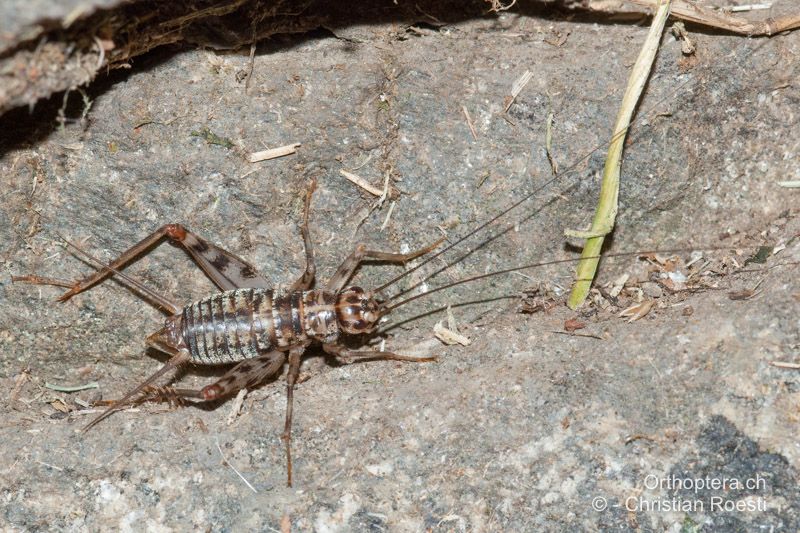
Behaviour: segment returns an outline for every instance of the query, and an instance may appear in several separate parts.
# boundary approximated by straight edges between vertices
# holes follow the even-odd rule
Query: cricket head
[[[355,286],[346,288],[338,294],[335,306],[337,319],[342,331],[345,333],[354,335],[368,333],[374,331],[380,319],[385,312],[383,304],[376,299],[372,293],[366,291],[360,287]]]

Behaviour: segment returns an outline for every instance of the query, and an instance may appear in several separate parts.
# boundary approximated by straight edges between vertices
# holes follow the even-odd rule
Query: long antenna
[[[384,315],[391,311],[423,297],[451,288],[455,286],[526,269],[553,265],[580,261],[582,258],[568,258],[527,264],[473,276],[452,282],[432,289],[423,293],[412,296],[390,305],[384,305]],[[681,253],[695,251],[729,250],[733,248],[752,248],[749,246],[736,247],[728,246],[721,247],[697,247],[668,249],[645,251],[636,251],[618,252],[589,257],[589,259],[623,257],[640,255]]]
[[[416,321],[428,316],[436,314],[445,311],[449,308],[453,309],[457,308],[489,303],[504,300],[519,300],[519,294],[508,293],[496,296],[447,304],[436,308],[430,309],[418,314],[396,322],[390,322],[387,326],[376,331],[376,335],[379,336],[396,328],[401,327],[408,323]]]
[[[609,141],[596,146],[579,158],[562,172],[556,175],[500,212],[444,248],[415,266],[403,272],[377,288],[373,293],[378,294],[401,279],[442,255],[454,247],[512,211],[554,183],[571,174],[580,165],[600,149],[607,146],[626,134],[631,128],[662,103],[676,94],[693,80],[689,79],[682,83],[675,89],[656,102],[638,119],[630,123],[624,128],[614,133]],[[485,241],[469,252],[471,253],[507,232],[514,225],[510,225],[507,229]],[[441,271],[432,274],[403,292],[407,292]],[[540,212],[544,206],[529,214],[523,221]],[[452,266],[448,264],[445,268]],[[468,255],[463,256],[459,261]]]
[[[534,217],[553,202],[555,197],[538,208],[531,211],[522,218],[513,224],[509,224],[503,229],[497,233],[493,234],[477,245],[469,249],[459,257],[432,272],[412,285],[387,298],[391,300],[412,291],[430,279],[454,265],[459,263],[474,253],[512,230],[517,224],[525,222]]]
[[[645,112],[637,114],[638,118],[630,123],[624,128],[614,134],[608,142],[598,145],[578,159],[560,174],[555,176],[499,213],[425,260],[388,281],[376,289],[373,293],[378,294],[393,284],[437,258],[468,238],[472,236],[519,206],[555,182],[568,175],[580,164],[601,148],[609,145],[630,130],[634,125],[638,125],[640,121],[644,121],[647,115],[664,102],[678,93],[694,79],[688,79],[657,101]],[[511,229],[516,224],[512,224],[498,234],[487,239],[455,261],[448,264],[424,278],[418,282],[397,294],[393,298],[406,293],[412,290],[449,267],[465,258]],[[525,221],[542,210],[546,206],[542,206],[521,220]],[[747,55],[751,55],[767,44],[754,47]]]
[[[561,178],[572,170],[580,161],[580,160],[565,172],[549,180],[545,183],[515,202],[510,206],[486,221],[444,248],[415,266],[405,271],[377,288],[374,292],[376,294],[381,292],[396,282],[427,264],[486,227],[499,219]],[[594,152],[590,152],[587,157]]]

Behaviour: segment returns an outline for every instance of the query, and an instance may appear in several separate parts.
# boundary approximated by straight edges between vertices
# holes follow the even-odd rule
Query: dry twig
[[[462,110],[473,138],[473,139],[477,141],[477,135],[472,119],[466,106],[462,106]]]
[[[687,0],[672,0],[671,14],[676,18],[749,36],[771,35],[800,27],[800,12],[777,18],[768,18],[762,21],[752,22],[742,18],[701,6]],[[630,3],[645,7],[656,8],[660,0],[626,0]]]
[[[254,152],[249,155],[249,162],[252,163],[273,159],[296,153],[296,150],[302,143],[293,143],[279,147],[258,152]]]
[[[800,370],[800,363],[794,363],[779,361],[771,361],[770,365],[778,368],[791,369],[795,369]]]
[[[380,189],[372,185],[368,182],[359,176],[351,172],[341,169],[340,172],[341,175],[353,183],[373,195],[379,197],[383,196],[384,190]]]
[[[510,95],[505,97],[504,113],[507,113],[517,97],[532,78],[534,76],[528,69],[513,83]]]

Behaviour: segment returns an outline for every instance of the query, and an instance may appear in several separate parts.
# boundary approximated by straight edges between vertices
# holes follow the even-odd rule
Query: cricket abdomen
[[[284,350],[316,340],[330,342],[339,336],[333,308],[335,295],[327,291],[298,291],[249,288],[223,292],[200,300],[185,307],[181,315],[181,336],[194,361],[203,364],[231,363],[259,356],[275,350]]]

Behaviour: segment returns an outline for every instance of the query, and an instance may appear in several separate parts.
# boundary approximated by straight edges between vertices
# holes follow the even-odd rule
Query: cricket
[[[167,314],[164,326],[144,339],[147,346],[171,356],[163,366],[116,401],[83,428],[87,431],[116,411],[143,401],[164,401],[179,405],[188,401],[211,402],[229,397],[242,389],[254,387],[280,372],[287,362],[285,423],[281,437],[285,446],[288,486],[292,486],[293,476],[291,442],[294,391],[300,372],[303,354],[310,345],[317,344],[340,364],[380,360],[389,360],[422,363],[436,360],[435,356],[414,357],[387,351],[350,349],[342,344],[344,338],[374,335],[382,322],[393,309],[458,285],[536,267],[579,261],[574,258],[552,260],[500,269],[467,277],[409,295],[429,280],[534,216],[539,209],[528,211],[516,222],[509,223],[502,229],[491,228],[493,224],[538,195],[552,184],[569,176],[574,169],[604,144],[596,147],[564,170],[435,252],[446,239],[440,239],[425,247],[406,253],[395,253],[368,249],[365,244],[357,244],[325,284],[316,289],[316,268],[309,219],[316,180],[309,181],[304,196],[303,219],[300,229],[305,255],[305,269],[298,279],[286,287],[274,287],[251,263],[212,243],[178,223],[165,224],[107,263],[59,235],[66,245],[96,268],[96,272],[76,281],[44,277],[33,274],[12,276],[13,282],[64,287],[69,289],[57,299],[64,302],[112,277]],[[121,270],[165,241],[184,250],[221,292],[184,305],[154,291]],[[190,365],[235,365],[221,377],[200,390],[158,385],[159,380],[172,371]],[[357,285],[348,285],[362,263],[404,264],[427,255],[425,260],[374,289],[365,289]],[[384,293],[399,281],[484,230],[490,234],[484,240],[411,285],[387,297]],[[723,249],[731,247],[698,246],[660,250],[605,253],[603,257],[613,257]],[[614,142],[627,131],[616,131],[610,142]]]
[[[250,263],[176,223],[164,225],[106,264],[88,252],[62,238],[76,253],[86,258],[98,268],[96,272],[75,282],[32,275],[12,276],[14,282],[65,287],[69,289],[57,299],[64,302],[114,276],[122,283],[168,315],[163,327],[145,338],[146,345],[171,356],[164,365],[87,424],[85,432],[113,413],[133,403],[151,400],[180,404],[187,400],[210,402],[228,397],[245,388],[253,387],[279,372],[287,362],[285,426],[281,437],[285,445],[288,486],[292,486],[291,434],[294,390],[300,371],[303,354],[312,343],[318,344],[340,364],[374,360],[432,362],[435,356],[414,357],[387,351],[349,349],[340,342],[344,336],[358,337],[375,333],[383,318],[394,309],[426,296],[454,286],[525,269],[576,261],[572,259],[554,260],[502,269],[465,278],[402,298],[422,283],[509,230],[497,232],[456,260],[434,272],[412,286],[387,297],[382,297],[384,291],[417,269],[485,228],[537,193],[537,189],[451,243],[421,264],[406,270],[374,290],[348,284],[362,263],[368,261],[403,264],[430,253],[442,244],[444,238],[408,254],[371,250],[359,243],[322,288],[315,288],[316,274],[313,245],[309,228],[309,214],[316,181],[312,179],[305,194],[303,221],[300,229],[305,252],[306,266],[300,277],[287,287],[271,287],[267,279]],[[182,248],[221,292],[183,306],[156,292],[121,270],[166,240]],[[188,364],[199,365],[236,364],[219,379],[199,390],[157,385],[157,381],[171,371]],[[683,252],[695,249],[682,249],[612,253],[610,257],[657,253]]]
[[[166,399],[190,398],[213,401],[259,383],[280,370],[288,358],[286,423],[282,437],[286,444],[287,484],[292,485],[291,432],[294,387],[300,370],[301,358],[306,348],[313,342],[321,344],[324,350],[343,364],[366,359],[381,359],[420,362],[433,361],[434,357],[413,357],[379,351],[353,351],[339,344],[340,335],[360,335],[374,331],[379,321],[390,309],[386,303],[377,299],[378,291],[367,291],[357,286],[345,287],[360,263],[367,259],[395,263],[403,263],[429,252],[442,241],[405,255],[370,250],[359,244],[322,289],[313,289],[316,268],[308,226],[309,207],[316,182],[311,181],[306,195],[302,232],[306,256],[306,267],[301,277],[287,288],[271,288],[269,282],[250,264],[232,253],[212,244],[178,224],[166,224],[123,253],[108,266],[73,284],[34,276],[14,276],[13,281],[72,287],[58,299],[63,302],[116,274],[146,298],[168,313],[164,327],[146,338],[146,345],[172,356],[167,363],[85,427],[89,429],[114,411],[149,389]],[[165,238],[184,248],[222,292],[182,307],[118,271]],[[239,363],[217,381],[198,390],[153,386],[156,380],[171,370],[188,363],[212,365],[230,363]]]
[[[395,277],[375,290],[347,285],[362,262],[404,263],[429,253],[442,243],[441,239],[426,247],[404,254],[370,250],[361,244],[346,258],[323,288],[314,289],[316,274],[313,245],[309,229],[310,204],[317,184],[313,179],[307,187],[301,230],[307,265],[299,279],[286,288],[273,288],[254,266],[236,255],[213,244],[179,224],[166,224],[131,247],[107,265],[81,248],[63,239],[77,253],[92,262],[98,269],[95,273],[73,282],[34,275],[12,276],[14,282],[65,287],[70,289],[57,299],[64,302],[114,276],[143,298],[168,314],[163,327],[145,339],[145,345],[172,356],[163,366],[86,425],[84,432],[114,412],[132,403],[147,400],[163,400],[179,404],[186,398],[208,402],[227,397],[244,388],[255,386],[280,371],[288,359],[286,419],[282,438],[285,443],[288,487],[292,485],[291,433],[294,389],[300,371],[302,356],[309,345],[317,343],[341,364],[370,360],[391,360],[413,362],[433,362],[436,357],[413,357],[386,351],[348,349],[339,342],[343,335],[359,336],[375,332],[380,322],[392,309],[451,286],[484,278],[487,274],[462,280],[398,301],[410,288],[384,299],[379,295],[422,264]],[[121,270],[166,240],[184,249],[221,292],[183,306],[154,291]],[[156,385],[159,378],[183,365],[216,365],[237,363],[217,381],[198,390]],[[440,251],[445,252],[507,213],[522,202],[518,202]],[[539,265],[527,265],[488,274],[495,275]]]
[[[796,283],[800,258],[800,3],[796,0],[588,0],[346,3],[226,0],[42,2],[0,2],[0,121],[0,381],[3,389],[0,530],[111,531],[611,531],[800,530],[800,285]]]
[[[316,286],[316,267],[309,221],[312,199],[318,183],[313,178],[307,185],[300,231],[305,255],[305,270],[291,285],[274,287],[251,263],[211,242],[178,223],[166,223],[107,263],[62,237],[66,244],[95,267],[97,271],[76,281],[42,277],[34,274],[11,276],[14,282],[65,287],[69,289],[57,299],[64,302],[112,277],[167,314],[163,327],[146,337],[146,345],[171,357],[163,366],[116,401],[83,428],[88,430],[113,413],[133,404],[150,400],[181,404],[187,401],[211,402],[229,397],[241,390],[251,388],[276,375],[287,365],[285,424],[281,435],[285,448],[288,487],[292,486],[293,476],[291,443],[294,391],[299,377],[303,354],[314,343],[341,364],[375,360],[388,360],[421,363],[437,360],[433,355],[417,357],[381,350],[348,348],[343,342],[344,338],[374,335],[391,311],[428,295],[462,284],[535,267],[576,260],[564,259],[499,269],[461,279],[409,296],[409,292],[510,230],[514,224],[492,234],[480,244],[413,285],[388,296],[386,292],[400,280],[495,222],[565,176],[589,156],[591,151],[568,168],[452,242],[419,264],[373,289],[350,284],[363,262],[375,262],[404,265],[413,260],[431,254],[446,240],[440,239],[427,246],[405,253],[372,250],[358,243],[326,283]],[[149,288],[121,270],[166,241],[184,250],[221,292],[183,305]],[[233,365],[223,376],[198,390],[157,383],[171,371],[189,365]],[[618,256],[731,248],[707,246],[664,250],[612,253],[605,256]],[[614,133],[610,145],[624,135],[629,126]],[[522,217],[524,222],[533,216],[533,211]]]

